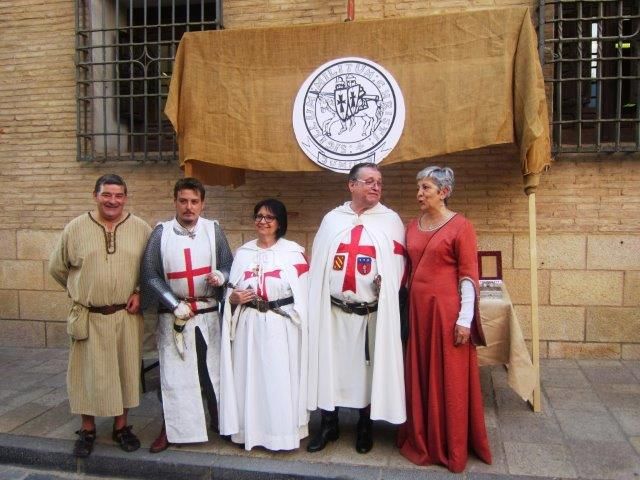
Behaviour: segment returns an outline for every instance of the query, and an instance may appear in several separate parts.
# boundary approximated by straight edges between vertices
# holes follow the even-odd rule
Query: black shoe
[[[232,436],[230,435],[220,435],[220,438],[225,441],[230,443],[244,450],[245,448],[245,443],[236,443],[232,440]]]
[[[91,454],[96,437],[96,433],[95,429],[90,431],[82,429],[74,432],[79,435],[79,439],[75,441],[73,452],[74,457],[79,458],[86,458]]]
[[[214,402],[208,402],[207,406],[210,419],[210,427],[213,432],[219,433],[219,424],[217,404]]]
[[[356,444],[355,448],[358,453],[365,454],[369,452],[373,448],[372,427],[372,421],[370,418],[361,416],[358,422],[357,429],[357,433]]]
[[[328,413],[322,412],[321,425],[320,429],[315,436],[311,438],[306,448],[308,452],[313,453],[323,450],[330,441],[336,441],[339,437],[339,429],[337,412],[329,412]]]
[[[120,429],[113,431],[112,438],[114,442],[118,443],[122,450],[128,452],[132,452],[140,448],[140,442],[136,435],[131,431],[132,426],[125,426]]]

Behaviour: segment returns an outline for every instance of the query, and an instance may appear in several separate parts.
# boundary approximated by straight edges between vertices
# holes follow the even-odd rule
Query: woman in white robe
[[[308,435],[308,412],[306,408],[307,370],[307,326],[308,264],[302,246],[283,238],[287,228],[287,215],[285,206],[278,200],[269,199],[259,202],[254,209],[254,219],[258,238],[243,245],[236,253],[231,271],[222,327],[221,369],[220,430],[221,435],[230,435],[233,442],[243,444],[247,451],[258,445],[271,450],[291,450],[299,447],[300,439]]]

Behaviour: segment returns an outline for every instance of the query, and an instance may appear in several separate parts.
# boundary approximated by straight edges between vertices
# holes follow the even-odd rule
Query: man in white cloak
[[[330,442],[339,438],[338,411],[339,406],[360,409],[360,417],[357,428],[356,451],[366,454],[373,446],[372,419],[401,425],[406,419],[403,367],[398,295],[405,267],[404,227],[399,215],[381,204],[382,178],[376,164],[362,162],[351,169],[348,182],[351,200],[329,212],[324,218],[313,244],[310,272],[310,289],[309,332],[308,406],[310,410],[321,409],[321,428],[311,439],[307,447],[308,452],[320,451]]]
[[[141,277],[144,307],[159,302],[159,320],[157,332],[164,424],[158,437],[151,446],[150,451],[157,454],[173,443],[204,442],[208,440],[205,412],[201,394],[204,390],[212,428],[217,429],[217,399],[219,384],[220,328],[217,301],[221,298],[221,287],[228,281],[232,256],[226,237],[217,222],[205,219],[200,216],[204,206],[205,188],[196,178],[182,178],[174,186],[175,218],[157,225],[151,235],[144,254]]]

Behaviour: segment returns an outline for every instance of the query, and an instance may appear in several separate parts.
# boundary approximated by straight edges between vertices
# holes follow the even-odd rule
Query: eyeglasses
[[[362,183],[368,188],[374,187],[375,186],[381,189],[383,185],[382,181],[376,181],[372,179],[364,180],[356,179],[356,182]]]
[[[276,218],[275,216],[271,215],[266,215],[258,214],[254,216],[255,223],[259,223],[264,220],[267,224],[269,224],[273,222]]]

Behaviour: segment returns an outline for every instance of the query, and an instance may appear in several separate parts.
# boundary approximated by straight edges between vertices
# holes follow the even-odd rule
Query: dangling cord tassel
[[[353,21],[355,17],[355,0],[347,0],[347,17],[345,21]]]
[[[365,363],[368,367],[371,363],[370,361],[369,342],[369,329],[368,327],[370,315],[367,315],[366,325],[365,330]]]

